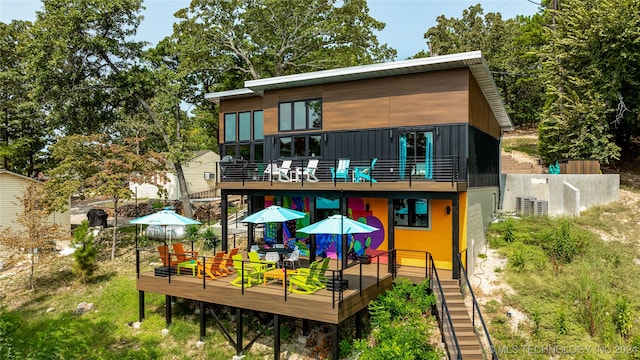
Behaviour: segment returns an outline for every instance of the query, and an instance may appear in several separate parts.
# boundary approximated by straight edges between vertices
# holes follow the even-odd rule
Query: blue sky
[[[435,25],[435,21],[438,16],[443,14],[447,17],[460,17],[463,10],[480,2],[485,13],[492,12],[500,12],[505,19],[514,17],[518,15],[531,15],[537,12],[538,6],[526,0],[501,0],[479,1],[453,0],[444,1],[424,0],[369,0],[370,15],[378,20],[386,23],[386,27],[381,33],[377,34],[381,43],[385,43],[398,50],[398,59],[405,59],[426,48],[423,36],[427,29]],[[189,6],[190,0],[144,0],[146,10],[144,14],[145,18],[139,28],[138,33],[138,38],[154,44],[172,32],[173,15],[178,9]],[[0,21],[7,23],[14,19],[35,21],[35,12],[41,9],[41,2],[36,0],[0,0]]]

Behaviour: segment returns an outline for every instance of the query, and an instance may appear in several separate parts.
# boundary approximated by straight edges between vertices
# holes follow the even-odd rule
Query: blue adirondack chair
[[[359,169],[361,168],[355,168],[354,171],[354,176],[353,181],[356,182],[377,182],[377,180],[373,179],[371,174],[377,161],[377,158],[374,158],[371,162],[370,166],[365,168]]]
[[[332,181],[335,181],[337,179],[342,179],[346,182],[349,177],[349,169],[350,159],[339,159],[338,166],[337,164],[337,169],[333,167],[330,168],[330,169],[332,176]]]

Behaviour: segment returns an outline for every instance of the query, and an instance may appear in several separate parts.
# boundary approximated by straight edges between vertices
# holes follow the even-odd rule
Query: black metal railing
[[[275,160],[268,162],[249,162],[245,161],[225,162],[218,162],[216,166],[220,175],[219,182],[239,182],[244,183],[261,182],[271,184],[285,182],[297,183],[303,186],[313,183],[325,183],[330,182],[336,184],[343,182],[354,182],[365,183],[374,188],[376,183],[395,182],[407,182],[410,186],[414,183],[429,182],[449,182],[454,183],[467,181],[467,159],[460,156],[438,156],[429,161],[407,161],[379,159],[350,159],[346,173],[338,175],[337,170],[340,164],[340,159],[323,159],[318,161],[317,167],[308,168],[309,159],[292,159],[287,167],[282,160]]]
[[[446,302],[439,277],[434,263],[430,253],[429,253],[431,272],[431,277],[429,283],[429,285],[433,293],[436,294],[436,315],[438,319],[442,340],[447,350],[450,359],[462,360],[462,357],[460,347]],[[453,348],[449,347],[453,344]]]
[[[492,360],[498,360],[498,357],[492,342],[486,325],[483,318],[480,307],[471,286],[466,269],[461,260],[461,255],[458,253],[456,259],[460,265],[462,275],[461,278],[464,281],[461,285],[461,293],[465,296],[465,287],[471,295],[473,309],[472,314],[472,325],[475,332],[477,330],[476,321],[480,322],[483,332],[481,335],[480,333],[482,350],[486,359],[489,353]]]
[[[139,279],[141,273],[146,272],[154,272],[155,276],[166,278],[169,285],[178,275],[177,270],[178,262],[170,259],[176,259],[176,253],[172,252],[162,253],[166,259],[164,264],[156,264],[160,262],[160,254],[156,248],[137,248],[135,253],[136,255],[136,274]],[[197,256],[191,263],[193,267],[181,267],[181,276],[185,275],[184,272],[188,272],[187,276],[199,276],[202,280],[201,285],[203,289],[206,289],[211,280],[203,270],[214,261],[214,256]],[[345,278],[344,269],[328,270],[331,274],[327,277],[327,281],[331,281],[331,289],[326,289],[326,283],[324,289],[332,291],[333,308],[340,305],[344,299],[344,291],[348,289],[343,285]],[[241,290],[242,295],[250,296],[250,291],[245,291],[252,286],[245,286],[250,276],[248,269],[253,266],[265,265],[264,261],[259,262],[243,259],[238,274],[229,274],[229,280],[233,280],[242,273],[243,278],[238,284]],[[359,263],[359,268],[357,292],[362,294],[363,288],[363,264]],[[375,255],[371,257],[376,260],[376,285],[380,287],[380,280],[381,280],[379,255]],[[283,301],[287,301],[288,295],[292,292],[288,286],[283,286]],[[287,279],[289,275],[286,267],[282,268],[284,278]],[[228,257],[225,256],[223,262],[227,262]],[[149,263],[143,268],[143,263]],[[351,289],[355,289],[352,285]]]

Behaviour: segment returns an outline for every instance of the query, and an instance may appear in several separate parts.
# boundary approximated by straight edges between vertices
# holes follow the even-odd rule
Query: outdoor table
[[[290,255],[293,251],[293,249],[287,248],[262,248],[256,251],[259,252],[257,253],[264,255],[269,252],[277,252],[280,257],[280,261],[281,263],[284,259],[285,255]]]
[[[176,267],[177,269],[176,274],[180,276],[180,269],[183,268],[191,269],[193,277],[194,276],[196,276],[196,271],[198,264],[193,260],[189,260],[189,261],[178,263]]]
[[[283,286],[283,288],[286,288],[285,274],[285,269],[283,268],[278,268],[265,272],[263,276],[263,286],[266,286],[268,277],[270,279],[277,279],[282,280]],[[289,276],[297,274],[297,270],[288,270],[287,272],[286,270],[286,275]]]

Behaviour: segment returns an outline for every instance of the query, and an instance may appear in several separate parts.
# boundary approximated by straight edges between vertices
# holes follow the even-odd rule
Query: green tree
[[[17,223],[21,225],[24,230],[13,230],[9,228],[2,228],[0,235],[0,243],[18,251],[24,251],[30,260],[28,288],[33,290],[34,286],[34,276],[37,263],[43,258],[50,257],[55,251],[55,240],[64,240],[69,237],[60,226],[52,222],[49,217],[53,212],[53,207],[46,206],[44,186],[34,183],[25,190],[21,198],[17,198],[23,211],[18,215]]]
[[[544,49],[543,54],[549,100],[540,125],[540,151],[548,162],[564,158],[594,158],[605,164],[620,158],[621,152],[631,148],[632,140],[640,130],[640,74],[637,70],[640,65],[640,19],[637,15],[640,10],[640,3],[632,0],[590,2],[581,0],[569,0],[559,3],[557,11],[547,10],[554,14],[549,29],[549,43]]]
[[[60,139],[51,149],[51,156],[57,165],[49,172],[50,180],[46,183],[48,198],[51,204],[58,209],[66,207],[68,200],[72,194],[79,194],[87,196],[107,196],[113,200],[115,213],[111,258],[115,259],[117,240],[117,213],[119,200],[130,199],[134,194],[129,188],[129,183],[145,183],[164,179],[165,161],[159,154],[151,152],[143,154],[136,154],[133,143],[117,143],[110,140],[104,135],[72,135]]]
[[[97,268],[97,252],[93,244],[94,240],[94,236],[89,229],[88,221],[83,221],[81,225],[74,230],[73,234],[74,240],[72,244],[76,250],[72,254],[75,261],[73,269],[76,274],[79,275],[83,284],[87,284],[87,279],[94,273]]]

